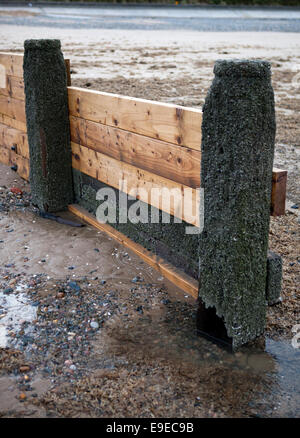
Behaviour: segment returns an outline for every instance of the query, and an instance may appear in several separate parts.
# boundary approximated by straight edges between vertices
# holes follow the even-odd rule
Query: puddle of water
[[[28,299],[24,293],[20,293],[17,295],[13,294],[7,295],[0,291],[0,308],[1,312],[0,327],[0,347],[5,349],[8,345],[9,341],[8,331],[12,331],[12,332],[16,333],[20,330],[22,322],[30,322],[36,319],[37,313],[37,309],[28,302]],[[23,287],[19,285],[18,289],[23,291]]]
[[[142,261],[138,256],[102,232],[98,232],[89,225],[82,228],[75,228],[42,218],[29,212],[16,211],[0,216],[0,240],[4,241],[0,245],[0,254],[3,265],[13,265],[10,269],[14,272],[25,272],[29,275],[40,274],[45,274],[50,278],[63,279],[67,276],[74,278],[80,278],[84,277],[91,278],[96,276],[100,279],[111,280],[117,284],[125,283],[130,284],[134,277],[139,276],[143,278],[145,282],[160,285],[164,285],[178,293],[179,289],[164,279],[161,274]],[[60,216],[79,222],[71,213],[63,212]]]
[[[195,380],[195,391],[197,386],[199,394],[203,394],[218,407],[229,415],[233,415],[260,416],[285,416],[295,417],[300,416],[299,404],[300,400],[300,349],[294,349],[288,341],[277,341],[266,338],[264,348],[252,347],[246,348],[235,354],[230,353],[196,334],[193,317],[188,313],[182,312],[183,303],[175,302],[169,308],[158,304],[150,311],[139,317],[130,314],[128,318],[115,317],[106,326],[94,344],[94,348],[100,355],[113,358],[133,364],[150,363],[151,366],[170,364],[179,372],[180,376],[174,372],[171,378],[180,382],[183,376]],[[211,388],[208,396],[206,388]],[[206,386],[201,387],[204,381]]]

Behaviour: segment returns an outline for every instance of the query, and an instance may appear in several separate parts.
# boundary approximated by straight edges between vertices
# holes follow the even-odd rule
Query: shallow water
[[[130,364],[146,362],[158,367],[168,363],[179,372],[171,371],[171,377],[180,386],[182,378],[193,379],[195,383],[191,389],[191,393],[198,391],[202,399],[213,403],[216,410],[228,412],[225,416],[300,417],[300,349],[294,349],[290,341],[276,341],[266,337],[264,346],[244,348],[239,352],[233,354],[197,335],[195,329],[193,313],[185,312],[182,302],[174,301],[168,306],[154,305],[152,310],[140,317],[129,315],[128,319],[113,318],[109,325],[93,344],[100,356],[116,358]]]
[[[49,278],[63,279],[67,276],[75,279],[85,277],[90,278],[98,276],[99,279],[112,280],[118,284],[129,282],[136,276],[141,276],[147,282],[160,285],[164,282],[167,286],[171,285],[159,273],[142,261],[139,257],[105,234],[88,225],[82,228],[76,228],[43,218],[29,212],[15,211],[7,214],[0,213],[0,241],[0,255],[3,265],[8,265],[13,272],[24,272],[29,275],[46,274]],[[64,212],[58,215],[80,223],[80,220],[68,212]]]

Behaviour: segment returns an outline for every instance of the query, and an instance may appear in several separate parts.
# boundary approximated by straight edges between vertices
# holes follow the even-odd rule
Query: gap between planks
[[[68,206],[69,211],[70,211],[78,217],[98,229],[104,232],[126,247],[130,249],[152,267],[158,271],[175,285],[191,296],[196,300],[198,297],[198,281],[173,266],[168,262],[142,247],[141,245],[134,242],[129,238],[115,229],[111,225],[99,223],[95,217],[82,207],[78,205],[73,204]]]

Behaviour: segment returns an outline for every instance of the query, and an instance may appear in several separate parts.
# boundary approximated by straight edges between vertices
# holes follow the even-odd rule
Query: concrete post
[[[60,40],[25,40],[24,66],[24,78],[26,102],[26,111],[27,127],[30,155],[30,179],[32,198],[33,203],[38,206],[40,210],[53,212],[65,209],[73,200],[70,139],[68,112],[67,82],[66,69],[64,59],[60,47]]]
[[[204,229],[200,236],[199,255],[199,296],[198,329],[201,334],[229,344],[233,350],[262,334],[265,328],[266,304],[267,258],[273,159],[276,126],[275,122],[274,95],[271,83],[271,68],[269,62],[241,60],[216,61],[214,69],[215,77],[207,96],[203,109],[201,175],[201,185],[204,190]]]

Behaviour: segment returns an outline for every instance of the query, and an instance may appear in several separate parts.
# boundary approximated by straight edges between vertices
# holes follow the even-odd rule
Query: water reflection
[[[294,417],[299,415],[299,364],[300,352],[294,349],[289,342],[277,341],[266,339],[265,350],[255,347],[247,347],[233,354],[197,335],[195,327],[196,307],[181,301],[176,301],[163,305],[159,303],[151,303],[149,310],[138,316],[134,313],[114,318],[105,329],[102,339],[106,354],[112,354],[116,357],[124,356],[129,363],[147,364],[148,368],[169,365],[169,378],[182,385],[182,380],[189,380],[189,393],[200,394],[202,402],[209,407],[213,404],[215,410],[227,416],[260,416],[264,417],[275,416],[290,416]]]

